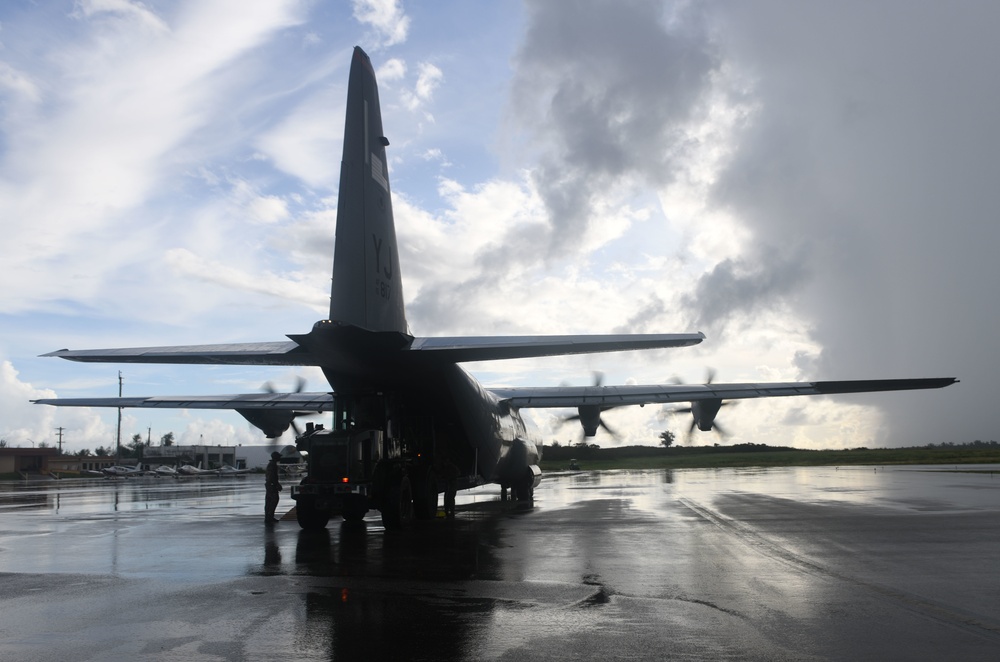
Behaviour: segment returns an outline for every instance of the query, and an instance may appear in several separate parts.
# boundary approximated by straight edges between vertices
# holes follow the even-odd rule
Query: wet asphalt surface
[[[501,504],[493,487],[459,495],[459,517],[419,523],[401,532],[384,533],[376,513],[354,528],[333,521],[324,532],[301,532],[293,519],[263,527],[263,478],[129,479],[0,486],[0,660],[576,660],[769,660],[1000,659],[1000,474],[929,471],[924,468],[827,468],[615,472],[547,475],[532,506]],[[283,497],[279,513],[293,505]]]

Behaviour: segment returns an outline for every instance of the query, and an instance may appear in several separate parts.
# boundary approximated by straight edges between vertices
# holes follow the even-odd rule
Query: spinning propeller
[[[609,433],[612,437],[617,438],[617,433],[603,421],[602,414],[607,411],[616,408],[612,405],[584,405],[577,408],[578,414],[565,417],[561,420],[562,424],[579,421],[583,429],[583,439],[595,436],[599,428]],[[594,387],[602,387],[604,373],[594,371]]]
[[[262,430],[266,436],[277,444],[277,439],[291,426],[297,435],[301,434],[301,430],[295,423],[294,419],[299,416],[313,415],[317,412],[271,409],[236,409],[239,413],[253,425]],[[262,391],[272,394],[280,393],[274,386],[272,382],[268,381],[261,387]],[[305,379],[299,376],[293,393],[301,393],[306,385]]]
[[[681,413],[692,413],[692,420],[687,432],[687,438],[689,442],[695,427],[704,432],[715,430],[723,439],[729,435],[715,420],[721,407],[731,405],[720,398],[693,400],[689,407],[675,408],[668,411],[672,414]],[[715,375],[714,369],[709,368],[706,373],[706,385],[710,385],[714,381]],[[683,383],[676,377],[673,381],[678,384]]]

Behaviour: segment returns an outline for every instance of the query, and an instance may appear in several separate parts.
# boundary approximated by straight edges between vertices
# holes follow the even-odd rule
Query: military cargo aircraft
[[[216,396],[168,396],[109,398],[41,399],[36,403],[61,406],[235,409],[270,438],[280,437],[300,414],[333,413],[332,429],[350,438],[355,459],[370,468],[371,505],[382,511],[384,521],[396,523],[412,512],[418,517],[433,517],[442,487],[442,467],[457,467],[459,489],[493,481],[520,499],[529,499],[540,478],[541,444],[525,424],[520,410],[535,408],[575,408],[585,436],[594,436],[603,424],[601,413],[619,406],[688,402],[694,428],[710,431],[724,401],[736,399],[938,388],[955,383],[955,378],[769,383],[558,386],[486,388],[459,365],[466,362],[692,346],[706,339],[702,333],[527,336],[505,337],[419,337],[412,334],[406,320],[386,154],[389,143],[383,131],[375,73],[367,53],[356,47],[350,69],[329,316],[315,323],[311,331],[274,342],[87,350],[60,350],[44,355],[85,362],[318,366],[333,389],[327,392],[259,393]],[[299,516],[303,527],[317,522]]]

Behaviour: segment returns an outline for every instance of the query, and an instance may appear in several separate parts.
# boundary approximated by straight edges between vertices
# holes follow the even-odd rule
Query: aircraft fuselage
[[[540,459],[540,441],[516,409],[506,406],[458,364],[428,361],[425,357],[407,353],[408,338],[395,333],[377,333],[320,321],[312,334],[294,339],[325,359],[322,368],[335,393],[334,397],[353,427],[381,430],[388,438],[400,442],[403,453],[426,454],[438,459],[447,458],[456,464],[465,476],[478,476],[482,482],[498,482],[505,486],[523,481]],[[345,427],[335,420],[334,429]]]

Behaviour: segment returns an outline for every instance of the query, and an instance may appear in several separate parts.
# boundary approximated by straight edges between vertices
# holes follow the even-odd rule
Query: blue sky
[[[409,323],[416,335],[705,331],[709,340],[693,349],[470,365],[485,385],[588,383],[599,370],[608,384],[700,381],[711,367],[724,382],[955,376],[963,383],[940,392],[743,402],[719,415],[732,443],[751,442],[817,447],[921,444],[998,438],[992,383],[997,373],[995,283],[1000,281],[994,163],[1000,141],[995,4],[970,3],[957,13],[937,3],[579,2],[570,13],[561,2],[200,1],[5,3],[0,10],[0,258],[0,434],[13,446],[52,440],[61,425],[70,450],[107,445],[115,438],[115,412],[30,406],[29,398],[115,395],[121,368],[127,395],[253,392],[267,382],[291,389],[300,373],[313,391],[328,387],[317,370],[87,365],[37,357],[54,349],[276,340],[307,330],[327,309],[346,85],[352,47],[363,46],[378,70]],[[235,413],[126,411],[123,435],[173,432],[180,441],[253,444],[265,441]],[[608,413],[621,437],[597,442],[655,444],[660,430],[685,431],[689,421],[649,407]],[[533,415],[546,440],[576,441],[579,431],[558,425],[559,411]]]

